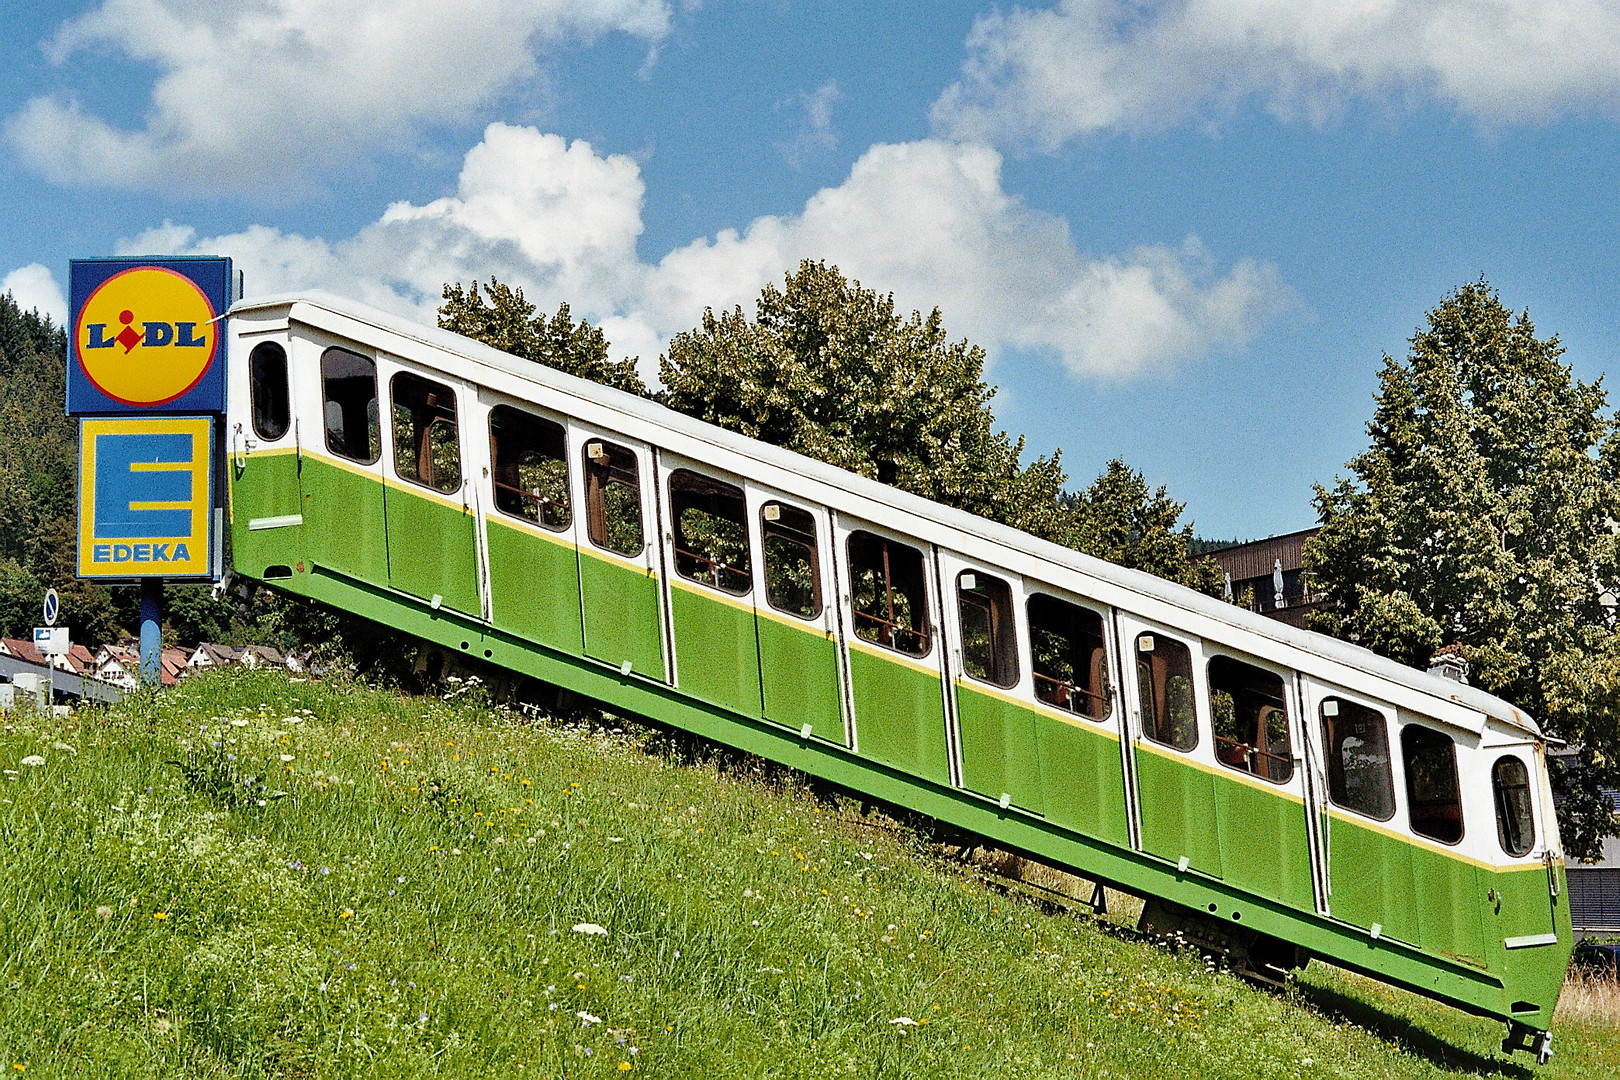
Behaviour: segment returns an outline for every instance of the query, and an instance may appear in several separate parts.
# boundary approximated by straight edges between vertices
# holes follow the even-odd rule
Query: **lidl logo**
[[[212,514],[212,420],[204,418],[85,419],[80,425],[79,577],[103,578],[205,576],[211,573],[210,529]]]
[[[69,373],[69,412],[76,414],[223,410],[223,313],[229,299],[230,262],[222,259],[168,259],[164,260],[106,260],[75,262],[71,267],[73,361]]]

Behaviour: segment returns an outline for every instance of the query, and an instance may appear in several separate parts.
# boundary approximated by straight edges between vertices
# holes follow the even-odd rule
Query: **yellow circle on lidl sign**
[[[74,330],[74,353],[85,375],[105,395],[127,405],[157,406],[181,397],[201,380],[217,355],[219,330],[215,309],[202,289],[182,274],[162,267],[146,266],[120,271],[98,286],[82,306]]]

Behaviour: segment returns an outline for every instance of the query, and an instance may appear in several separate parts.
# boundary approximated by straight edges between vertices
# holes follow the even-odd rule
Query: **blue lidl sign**
[[[205,578],[214,577],[214,459],[213,420],[207,417],[81,419],[78,573],[81,578],[126,579],[142,577]]]
[[[70,333],[66,408],[70,415],[140,415],[224,413],[225,388],[224,316],[233,294],[232,266],[227,258],[78,259],[70,264]]]

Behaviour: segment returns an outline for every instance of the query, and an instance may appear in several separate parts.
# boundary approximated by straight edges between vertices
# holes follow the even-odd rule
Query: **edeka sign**
[[[82,419],[80,425],[78,576],[85,578],[211,577],[213,421],[208,417]]]
[[[229,259],[207,258],[74,260],[70,268],[71,345],[69,362],[67,412],[72,415],[224,412],[224,313],[230,302],[232,274]]]

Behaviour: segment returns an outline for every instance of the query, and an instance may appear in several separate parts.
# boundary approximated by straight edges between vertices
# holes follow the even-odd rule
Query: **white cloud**
[[[819,151],[832,150],[837,144],[837,135],[832,123],[832,108],[844,96],[835,80],[828,79],[812,92],[802,92],[778,104],[779,109],[785,106],[794,106],[803,110],[803,118],[793,137],[778,143],[777,147],[786,162],[794,169],[799,169],[807,158]]]
[[[51,318],[58,326],[65,325],[69,308],[63,291],[48,268],[41,264],[35,263],[11,271],[0,282],[0,294],[10,294],[21,310],[38,312]]]
[[[1017,8],[980,17],[971,33],[962,77],[934,104],[934,121],[953,136],[1002,144],[1027,142],[1048,149],[1094,130],[1157,131],[1189,119],[1210,120],[1253,100],[1280,118],[1321,121],[1357,98],[1386,107],[1434,99],[1487,126],[1547,120],[1572,112],[1615,109],[1620,97],[1620,3],[1611,0],[1161,0],[1064,0],[1042,11]]]
[[[760,217],[744,229],[699,239],[648,264],[636,255],[644,185],[634,160],[532,129],[493,123],[467,157],[456,194],[421,206],[399,202],[355,236],[329,243],[258,226],[230,236],[199,238],[188,228],[165,224],[120,245],[125,253],[221,253],[234,257],[253,294],[320,287],[432,322],[443,283],[496,277],[519,286],[545,311],[563,301],[604,328],[618,353],[652,360],[672,335],[697,324],[705,307],[750,309],[761,287],[808,258],[829,260],[870,287],[893,292],[902,309],[942,307],[948,329],[998,352],[1016,349],[1043,351],[1080,376],[1127,377],[1247,341],[1292,300],[1275,267],[1245,259],[1223,272],[1196,240],[1097,260],[1077,252],[1063,220],[1028,208],[1001,188],[1001,156],[991,148],[931,141],[871,147],[841,185],[817,192],[797,215]]]
[[[379,0],[219,0],[103,0],[99,7],[64,24],[46,47],[51,60],[61,64],[80,53],[116,52],[158,70],[144,127],[118,128],[66,95],[35,97],[5,121],[5,134],[27,163],[55,182],[186,191],[244,191],[263,195],[300,187],[329,168],[364,152],[409,149],[424,126],[461,120],[503,90],[536,74],[538,45],[618,30],[657,43],[670,27],[668,0]]]

